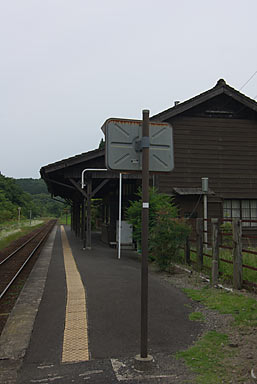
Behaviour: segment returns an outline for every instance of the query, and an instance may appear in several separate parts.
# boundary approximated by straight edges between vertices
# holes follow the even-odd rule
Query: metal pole
[[[148,234],[149,212],[149,110],[143,110],[142,138],[142,233],[141,237],[142,243],[142,255],[141,278],[141,358],[147,358],[148,354],[148,285]]]
[[[120,259],[121,253],[121,219],[122,201],[122,173],[120,173],[119,182],[119,216],[118,233],[118,259]]]
[[[30,208],[30,225],[31,227],[32,215],[32,210]]]

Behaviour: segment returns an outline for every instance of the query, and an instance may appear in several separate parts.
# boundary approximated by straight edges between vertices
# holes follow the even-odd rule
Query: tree
[[[177,217],[178,213],[177,209],[173,202],[171,197],[165,194],[161,193],[157,193],[156,188],[150,188],[149,193],[149,231],[155,224],[157,215],[160,209],[165,209],[173,218]],[[126,217],[129,223],[133,225],[133,235],[135,240],[141,245],[141,221],[142,199],[142,193],[141,187],[136,195],[138,199],[134,201],[130,201],[130,205],[126,211]]]
[[[174,205],[172,197],[162,193],[159,193],[152,187],[149,192],[149,241],[150,259],[156,261],[156,262],[162,270],[168,268],[172,260],[174,260],[179,247],[183,244],[190,231],[190,227],[182,219],[178,219],[178,211],[176,206]],[[127,208],[126,215],[127,220],[133,225],[133,236],[135,241],[141,246],[141,232],[142,200],[142,193],[140,189],[138,193],[138,200],[130,202],[130,206]]]
[[[105,141],[102,139],[104,138],[102,138],[99,144],[99,145],[98,149],[102,149],[100,150],[105,149]]]

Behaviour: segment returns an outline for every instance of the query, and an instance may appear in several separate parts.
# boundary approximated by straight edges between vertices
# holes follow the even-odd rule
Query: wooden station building
[[[206,176],[209,180],[208,203],[208,217],[221,217],[257,220],[257,103],[253,100],[231,87],[221,78],[213,88],[186,101],[180,103],[176,102],[174,106],[152,117],[151,120],[171,123],[173,130],[175,168],[171,173],[155,175],[151,182],[155,184],[159,191],[173,196],[179,208],[181,217],[203,217],[203,209],[201,179]],[[92,171],[92,169],[105,169],[105,150],[94,150],[42,167],[40,172],[48,187],[49,192],[54,196],[59,196],[65,199],[72,205],[72,227],[78,235],[83,227],[87,227],[87,246],[91,247],[90,223],[85,221],[85,210],[90,221],[90,202],[92,198],[103,198],[102,239],[107,242],[114,241],[118,211],[119,173],[108,171]],[[135,198],[135,193],[141,182],[140,175],[123,175],[123,208],[127,205],[129,200]],[[81,185],[81,175],[84,169],[89,169],[85,173],[86,187],[83,191]],[[248,228],[255,227],[257,223],[244,222],[244,226]]]

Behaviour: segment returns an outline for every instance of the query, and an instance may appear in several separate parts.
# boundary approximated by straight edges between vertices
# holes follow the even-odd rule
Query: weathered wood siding
[[[179,117],[168,121],[173,125],[174,139],[175,167],[174,171],[169,174],[163,175],[159,175],[159,187],[161,192],[172,193],[172,187],[201,187],[201,177],[209,177],[209,187],[218,195],[224,198],[257,198],[257,121],[253,120],[213,118]]]

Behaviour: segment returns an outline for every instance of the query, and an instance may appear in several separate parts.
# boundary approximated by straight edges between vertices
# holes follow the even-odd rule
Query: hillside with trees
[[[41,179],[26,178],[22,178],[20,179],[16,179],[16,183],[21,187],[23,191],[29,193],[33,195],[38,194],[48,194],[48,191],[45,182]]]
[[[57,202],[53,200],[48,192],[44,182],[42,179],[14,179],[0,174],[0,223],[2,223],[17,218],[18,212],[18,208],[20,208],[21,216],[22,218],[29,218],[31,214],[33,218],[38,217],[59,217],[62,213],[65,205]]]

